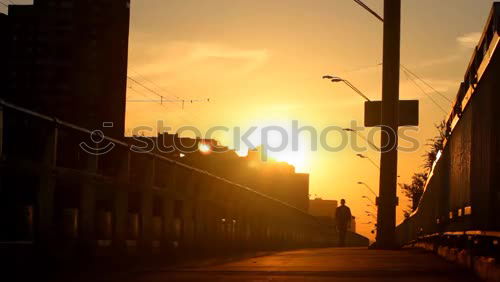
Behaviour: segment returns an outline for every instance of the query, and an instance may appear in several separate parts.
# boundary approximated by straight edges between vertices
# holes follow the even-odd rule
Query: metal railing
[[[121,254],[126,253],[163,253],[197,251],[218,252],[324,246],[334,244],[334,234],[309,214],[283,202],[218,176],[157,154],[133,152],[129,144],[106,136],[99,144],[111,143],[115,146],[109,154],[95,155],[85,153],[79,146],[82,141],[87,140],[92,131],[0,101],[1,140],[0,183],[2,213],[0,221],[15,223],[10,230],[0,234],[0,241],[32,241],[37,250],[54,252],[62,254],[87,253]]]
[[[495,230],[500,229],[500,223],[495,220],[499,202],[496,198],[496,187],[493,178],[498,168],[493,160],[495,151],[491,140],[498,138],[496,119],[496,115],[492,106],[497,96],[493,84],[498,74],[499,65],[500,19],[500,3],[495,3],[480,41],[473,54],[472,59],[460,88],[455,105],[447,120],[447,127],[446,138],[443,145],[444,149],[438,155],[425,186],[425,191],[415,212],[398,226],[399,242],[403,244],[433,234],[444,234],[448,232],[461,232],[471,230]],[[479,84],[487,86],[481,88]],[[491,179],[486,181],[482,179]]]

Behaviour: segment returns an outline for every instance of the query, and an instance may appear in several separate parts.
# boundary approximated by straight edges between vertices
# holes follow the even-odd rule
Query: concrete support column
[[[237,212],[238,216],[236,220],[236,235],[237,245],[239,250],[246,250],[247,248],[247,231],[248,227],[247,225],[250,214],[248,214],[248,208],[247,204],[243,201],[240,201],[237,206],[238,208]],[[248,201],[248,198],[245,199]]]
[[[122,254],[126,252],[127,228],[128,206],[128,192],[130,176],[130,159],[131,153],[128,149],[124,157],[121,161],[121,166],[118,173],[118,181],[115,193],[114,194],[114,208],[113,212],[114,214],[114,220],[113,245],[118,254]]]
[[[265,225],[264,221],[265,213],[263,209],[265,208],[260,201],[260,199],[257,199],[254,206],[251,207],[249,211],[252,215],[249,221],[251,230],[250,245],[250,249],[257,250],[262,249],[265,244]]]
[[[219,182],[212,179],[207,179],[208,183],[204,195],[205,200],[203,213],[207,231],[207,248],[213,251],[217,246],[219,222],[220,220],[217,215],[217,204],[220,200],[218,192]]]
[[[0,160],[4,159],[3,158],[3,153],[4,135],[4,108],[1,104],[0,106]]]
[[[162,215],[164,224],[163,225],[163,231],[164,237],[162,241],[162,249],[168,251],[172,250],[173,246],[174,236],[173,237],[174,232],[173,228],[174,222],[174,216],[173,211],[174,201],[169,193],[165,193],[163,197]]]
[[[95,250],[97,237],[96,236],[96,183],[91,179],[85,179],[80,188],[80,244],[82,248],[82,252],[91,253]],[[98,168],[98,156],[88,154],[86,170],[90,173],[96,173]]]
[[[193,220],[194,214],[193,215],[194,207],[194,203],[192,199],[188,199],[186,198],[183,202],[183,211],[182,216],[184,224],[183,229],[184,227],[182,240],[183,244],[183,247],[188,249],[192,249],[194,244],[194,224]]]
[[[251,205],[253,205],[252,199],[253,197],[245,204],[243,204],[241,214],[241,219],[240,226],[242,234],[242,243],[244,250],[251,250],[251,243],[253,231],[252,228],[252,221],[254,216],[251,211]]]
[[[115,192],[114,203],[114,217],[113,224],[114,222],[113,239],[113,248],[120,254],[126,253],[127,228],[128,212],[128,192],[121,189]],[[124,188],[123,186],[118,188]]]
[[[228,187],[229,189],[229,194],[227,198],[227,202],[228,202],[226,210],[227,210],[227,229],[228,235],[229,249],[233,251],[239,247],[238,241],[238,237],[236,227],[237,221],[238,223],[239,214],[238,199],[238,195],[232,187]]]
[[[174,242],[178,239],[175,236],[175,230],[174,223],[175,225],[174,213],[175,197],[173,192],[175,188],[176,184],[177,166],[172,164],[167,167],[169,168],[168,172],[168,176],[166,184],[165,192],[163,197],[164,201],[163,208],[164,226],[163,224],[164,232],[164,237],[165,245],[167,250],[172,250],[176,247]]]
[[[55,228],[54,223],[54,193],[56,180],[55,178],[54,171],[56,164],[58,133],[58,129],[55,124],[50,124],[51,127],[45,143],[45,147],[43,161],[43,170],[40,174],[39,184],[36,202],[35,223],[35,243],[39,251],[46,253],[51,250],[53,241]]]
[[[188,172],[186,181],[185,179],[183,190],[181,195],[184,200],[183,203],[183,212],[182,216],[184,224],[183,240],[184,247],[191,250],[195,247],[195,241],[196,208],[197,210],[195,193],[196,177],[199,177],[193,172]]]
[[[151,253],[152,249],[152,232],[153,222],[152,224],[153,216],[153,189],[155,173],[155,157],[147,160],[145,171],[145,180],[141,188],[141,205],[140,209],[141,219],[142,225],[140,242],[140,246],[142,250],[145,254]]]
[[[217,225],[216,227],[216,217],[214,211],[214,203],[210,200],[202,200],[200,208],[200,219],[203,223],[202,233],[199,237],[202,242],[203,249],[208,251],[214,248],[216,241],[216,237],[215,237]]]
[[[206,251],[213,252],[216,247],[217,249],[217,234],[218,222],[216,209],[216,205],[218,200],[217,189],[217,184],[218,182],[208,177],[204,177],[202,181],[202,187],[199,198],[200,198],[198,207],[199,221],[202,225],[201,229],[198,229],[203,233],[198,236],[199,240],[202,240],[202,246]]]

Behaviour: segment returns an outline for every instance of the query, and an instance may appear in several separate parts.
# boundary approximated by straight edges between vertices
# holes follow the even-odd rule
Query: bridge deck
[[[156,269],[126,274],[118,280],[124,282],[133,282],[146,281],[150,282],[163,281],[236,281],[241,282],[254,281],[406,281],[478,281],[472,274],[431,254],[415,250],[391,251],[378,251],[356,248],[342,249],[331,249],[314,249],[291,251],[215,265],[210,265],[190,267]]]

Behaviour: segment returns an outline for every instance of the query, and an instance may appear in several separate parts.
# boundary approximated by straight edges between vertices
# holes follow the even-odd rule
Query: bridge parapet
[[[224,252],[248,250],[265,250],[304,247],[327,246],[332,244],[334,235],[310,215],[287,204],[246,187],[201,170],[156,154],[131,150],[130,145],[118,140],[101,136],[91,136],[99,139],[93,155],[81,149],[81,142],[89,139],[93,132],[68,123],[44,116],[2,101],[0,114],[1,128],[1,170],[0,174],[1,208],[0,221],[12,228],[2,228],[0,241],[8,243],[22,242],[33,245],[38,251],[55,253],[59,255],[84,254],[92,255],[173,253],[198,252]],[[112,150],[103,154],[99,154],[111,146]]]
[[[499,90],[500,84],[498,78],[500,74],[500,3],[494,3],[493,8],[480,41],[474,52],[463,82],[460,87],[455,104],[447,122],[447,131],[443,146],[443,150],[439,152],[426,184],[425,190],[417,210],[397,228],[399,243],[404,244],[425,236],[450,232],[464,232],[472,230],[493,231],[500,231],[500,181],[498,177],[500,170],[500,122],[497,106],[500,102]]]

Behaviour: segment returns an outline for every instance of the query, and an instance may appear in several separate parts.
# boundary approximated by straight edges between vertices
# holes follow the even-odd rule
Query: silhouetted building
[[[309,175],[295,172],[295,167],[285,162],[263,161],[260,150],[253,150],[243,157],[238,155],[235,151],[220,145],[217,140],[209,139],[197,139],[180,137],[173,134],[164,133],[154,137],[127,137],[126,142],[139,148],[143,148],[147,151],[151,151],[201,169],[239,184],[247,186],[259,192],[279,200],[304,211],[308,211],[309,201]]]
[[[324,200],[320,198],[315,198],[317,199],[310,200],[309,203],[309,214],[310,214],[316,217],[327,217],[331,218],[332,221],[335,216],[336,209],[338,206],[338,202],[335,200]]]
[[[0,12],[0,90],[2,85],[6,85],[7,81],[6,79],[7,75],[7,61],[8,55],[7,51],[10,50],[7,48],[10,36],[9,35],[8,16]],[[2,97],[1,90],[0,92],[0,97]]]
[[[227,147],[220,146],[218,140],[208,139],[203,139],[197,138],[197,139],[182,137],[180,137],[176,134],[162,133],[157,135],[157,137],[139,136],[135,136],[125,137],[124,140],[129,144],[133,145],[132,150],[136,151],[141,150],[159,154],[169,158],[182,158],[189,154],[198,153],[201,144],[205,144],[210,151],[228,151]]]
[[[9,55],[7,83],[1,92],[4,99],[10,102],[59,119],[73,123],[89,129],[102,129],[104,122],[113,124],[113,128],[104,129],[107,134],[117,137],[123,137],[125,114],[130,6],[130,0],[57,0],[47,1],[35,0],[33,5],[10,5],[8,18],[10,29],[7,45]]]
[[[309,204],[309,174],[296,173],[294,166],[284,162],[268,161],[263,161],[261,153],[258,149],[250,151],[247,156],[242,157],[232,150],[225,150],[227,151],[208,153],[198,152],[193,154],[187,155],[182,161],[190,165],[203,169],[220,176],[249,187],[259,192],[284,202],[301,210],[307,212]]]
[[[335,230],[335,218],[336,210],[338,206],[338,201],[334,200],[326,200],[319,198],[315,198],[317,199],[309,200],[309,208],[308,213],[315,217],[323,224],[330,227],[333,230]]]
[[[309,214],[313,215],[324,224],[328,225],[333,227],[335,223],[334,221],[336,213],[336,210],[338,206],[338,201],[334,200],[324,200],[320,198],[315,198],[317,199],[309,200]],[[348,231],[355,233],[356,231],[356,217],[352,215],[351,223]]]

